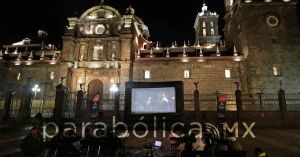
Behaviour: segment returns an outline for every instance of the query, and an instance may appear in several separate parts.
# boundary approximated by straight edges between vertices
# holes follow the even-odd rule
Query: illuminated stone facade
[[[234,94],[236,89],[235,83],[239,82],[241,92],[248,95],[247,99],[251,99],[259,91],[276,95],[279,88],[279,81],[283,83],[283,89],[289,93],[296,94],[300,92],[300,71],[299,41],[300,31],[295,11],[295,2],[274,2],[269,3],[261,2],[246,3],[239,1],[225,1],[227,13],[226,18],[225,35],[226,45],[220,41],[216,22],[213,23],[214,35],[209,41],[205,42],[202,34],[196,31],[202,30],[203,24],[195,24],[196,38],[195,46],[187,42],[173,42],[172,47],[163,47],[148,40],[150,35],[147,27],[140,18],[135,15],[133,8],[129,7],[123,16],[113,8],[102,4],[91,8],[82,14],[79,18],[75,17],[68,18],[69,26],[63,37],[63,49],[56,54],[53,59],[53,50],[44,54],[48,59],[40,60],[43,51],[35,51],[35,60],[29,62],[29,53],[25,53],[22,60],[16,62],[17,54],[13,54],[11,49],[8,55],[3,51],[4,60],[0,61],[1,79],[1,107],[4,106],[6,92],[12,90],[18,95],[27,81],[27,77],[33,77],[32,82],[40,85],[41,91],[33,103],[33,108],[53,108],[55,88],[60,82],[60,77],[67,77],[64,83],[72,94],[69,110],[75,109],[75,92],[79,91],[81,82],[86,93],[87,100],[92,100],[95,95],[100,94],[103,101],[103,110],[114,110],[113,93],[110,89],[113,84],[120,83],[121,98],[124,94],[124,86],[126,81],[155,81],[184,81],[185,110],[194,110],[193,93],[195,89],[194,82],[199,82],[200,100],[208,100],[205,96],[210,95],[210,101],[201,101],[200,111],[216,110],[215,100],[216,92],[230,95],[231,99],[228,103],[228,110],[236,110]],[[244,109],[257,109],[257,106],[244,103]],[[18,109],[19,99],[14,99],[12,109]],[[278,110],[278,106],[275,101],[274,107],[266,108],[272,110]],[[120,103],[122,111],[124,107],[124,96]],[[214,22],[219,16],[212,13]],[[195,23],[200,22],[198,16]]]

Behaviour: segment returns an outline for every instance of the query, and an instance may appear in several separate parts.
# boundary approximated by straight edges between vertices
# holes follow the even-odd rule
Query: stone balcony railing
[[[74,64],[74,68],[87,68],[91,69],[98,68],[115,69],[120,68],[121,65],[119,61],[80,61],[82,62],[75,61]]]

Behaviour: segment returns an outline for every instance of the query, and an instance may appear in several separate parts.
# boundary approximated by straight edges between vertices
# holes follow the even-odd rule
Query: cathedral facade
[[[209,10],[205,3],[196,18],[194,26],[195,32],[195,42],[183,41],[174,41],[168,48],[149,40],[150,34],[147,26],[137,15],[132,7],[128,7],[124,14],[113,8],[103,4],[90,8],[79,17],[68,17],[69,26],[63,37],[63,50],[54,50],[49,44],[48,49],[38,49],[39,45],[30,44],[4,45],[0,55],[0,70],[2,74],[0,80],[1,88],[0,107],[10,109],[10,114],[14,116],[18,114],[20,106],[23,86],[30,82],[33,86],[33,98],[31,108],[31,115],[40,112],[51,116],[55,101],[55,86],[61,84],[67,87],[69,94],[69,102],[65,108],[67,115],[74,116],[77,103],[76,98],[76,92],[82,90],[86,101],[80,108],[91,110],[87,103],[93,101],[98,95],[97,103],[103,111],[123,111],[124,105],[125,82],[153,82],[184,81],[184,105],[185,111],[194,111],[196,107],[194,106],[193,95],[196,88],[200,91],[200,111],[216,111],[215,97],[219,94],[227,94],[229,98],[227,110],[237,111],[235,93],[238,87],[243,94],[242,98],[245,100],[242,107],[244,111],[256,111],[262,109],[269,111],[278,111],[280,108],[276,99],[278,90],[283,89],[293,102],[287,102],[288,110],[300,110],[300,104],[297,100],[300,96],[300,45],[300,30],[298,18],[296,12],[296,1],[276,1],[266,2],[245,0],[225,0],[226,11],[224,33],[225,40],[221,40],[218,30],[218,14]],[[266,99],[272,97],[271,101],[260,108],[259,99],[263,93]],[[115,91],[120,91],[121,96],[119,109],[115,108]],[[194,86],[198,81],[198,87]]]

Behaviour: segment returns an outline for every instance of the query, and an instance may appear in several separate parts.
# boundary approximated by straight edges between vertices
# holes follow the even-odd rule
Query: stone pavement
[[[256,146],[262,147],[267,153],[271,157],[300,157],[300,128],[253,128],[252,130],[256,137],[257,138],[251,138],[249,135],[245,138],[237,138],[247,152],[247,157],[254,157],[253,151]],[[19,146],[20,142],[28,132],[31,127],[27,125],[23,126],[24,125],[0,124],[0,157],[17,157],[21,156]],[[157,137],[153,139],[154,132],[149,132],[147,138],[137,138],[133,136],[133,132],[130,130],[130,136],[125,142],[126,150],[131,152],[133,156],[138,156],[140,157],[145,156],[145,150],[143,150],[143,146],[146,145],[153,144],[155,140],[162,141],[162,151],[170,156],[175,154],[169,152],[169,146],[167,143],[167,138],[163,138],[162,131],[157,131]],[[239,135],[241,136],[244,132],[240,130]],[[168,130],[165,135],[168,136]]]

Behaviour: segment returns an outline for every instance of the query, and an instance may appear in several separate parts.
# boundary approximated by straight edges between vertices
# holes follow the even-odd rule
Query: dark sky
[[[44,28],[49,34],[48,41],[55,43],[60,43],[67,22],[66,18],[75,15],[79,16],[87,9],[100,3],[100,0],[0,0],[0,45],[5,44],[9,44],[16,41],[19,41],[26,37],[33,39],[37,39],[37,30]],[[186,40],[194,41],[194,33],[193,26],[196,15],[201,9],[203,1],[201,0],[188,0],[182,1],[176,0],[105,0],[105,4],[113,7],[120,11],[122,15],[129,4],[135,9],[136,13],[145,23],[149,27],[151,38],[154,42],[158,40],[164,44],[169,44],[171,41],[176,40],[180,43]],[[221,21],[220,25],[223,26],[222,17],[224,14],[224,4],[222,0],[206,0],[210,11],[216,11],[221,15],[220,20]]]

